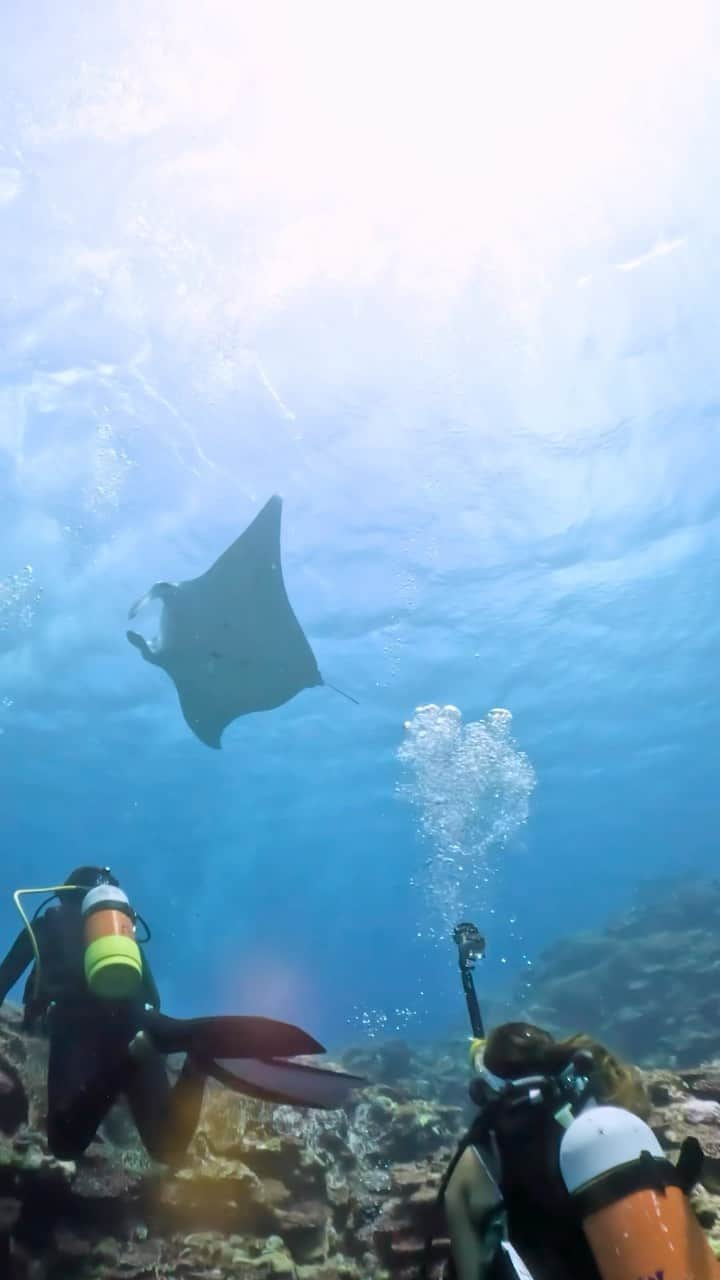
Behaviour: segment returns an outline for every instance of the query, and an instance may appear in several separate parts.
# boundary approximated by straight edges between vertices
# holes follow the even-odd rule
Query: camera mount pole
[[[457,925],[453,932],[453,940],[458,948],[458,962],[474,1041],[483,1041],[485,1036],[484,1027],[473,976],[473,970],[478,959],[484,958],[486,949],[485,939],[479,932],[474,924],[466,921]]]

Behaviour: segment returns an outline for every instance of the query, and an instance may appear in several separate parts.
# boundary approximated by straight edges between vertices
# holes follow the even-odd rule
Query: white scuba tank
[[[682,1189],[673,1168],[648,1124],[623,1108],[601,1105],[583,1111],[567,1128],[560,1146],[560,1169],[566,1187],[576,1206],[589,1244],[603,1280],[720,1280],[720,1267]]]

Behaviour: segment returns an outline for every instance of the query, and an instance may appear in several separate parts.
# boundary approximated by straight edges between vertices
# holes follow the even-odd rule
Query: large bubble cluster
[[[465,724],[458,707],[430,705],[418,707],[413,718],[405,723],[406,737],[396,752],[409,777],[398,785],[398,793],[412,805],[418,817],[420,833],[432,850],[415,882],[424,894],[427,914],[420,931],[426,936],[444,938],[461,917],[487,905],[488,887],[497,868],[497,855],[526,821],[536,777],[531,762],[512,737],[510,711],[494,708],[482,720]]]

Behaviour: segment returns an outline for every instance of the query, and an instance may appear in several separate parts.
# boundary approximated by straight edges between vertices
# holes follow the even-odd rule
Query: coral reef
[[[550,946],[537,962],[529,1001],[524,1002],[523,1016],[559,1032],[586,1029],[638,1064],[683,1067],[720,1056],[720,881],[685,880],[662,882],[646,890],[645,900],[612,922],[603,931],[579,933]]]
[[[463,1065],[464,1042],[412,1047],[397,1042],[349,1050],[342,1061],[367,1072],[371,1082],[345,1111],[305,1113],[246,1100],[212,1084],[209,1088],[200,1126],[185,1165],[174,1173],[151,1163],[139,1147],[121,1106],[114,1111],[86,1155],[77,1162],[61,1162],[49,1155],[45,1138],[45,1044],[22,1034],[19,1019],[5,1008],[0,1019],[0,1277],[10,1280],[288,1280],[415,1280],[431,1224],[438,1233],[430,1260],[430,1274],[437,1274],[448,1252],[440,1221],[434,1222],[435,1187],[468,1117]],[[678,1072],[655,1070],[647,1075],[654,1106],[653,1125],[672,1155],[688,1133],[699,1137],[708,1154],[702,1185],[695,1193],[697,1214],[715,1242],[720,1241],[720,1064]]]
[[[14,1280],[152,1280],[165,1276],[181,1280],[344,1280],[362,1280],[380,1275],[374,1228],[391,1190],[390,1168],[398,1162],[420,1161],[418,1178],[428,1177],[421,1160],[449,1151],[463,1123],[460,1109],[437,1100],[413,1098],[403,1088],[377,1083],[362,1091],[345,1111],[307,1113],[250,1101],[210,1083],[200,1125],[184,1166],[174,1172],[151,1163],[140,1147],[122,1104],[115,1109],[82,1160],[60,1162],[48,1152],[45,1134],[46,1044],[21,1032],[20,1017],[5,1005],[0,1020],[0,1276]],[[397,1045],[382,1058],[387,1067],[411,1068],[411,1050]]]

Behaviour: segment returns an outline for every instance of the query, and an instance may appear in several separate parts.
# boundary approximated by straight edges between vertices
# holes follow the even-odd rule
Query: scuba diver
[[[151,935],[108,867],[78,866],[62,885],[40,890],[19,890],[13,895],[25,926],[0,965],[0,1005],[28,967],[33,965],[23,996],[25,1030],[49,1037],[47,1137],[50,1151],[59,1159],[75,1159],[84,1152],[119,1095],[125,1095],[142,1141],[152,1159],[176,1166],[184,1157],[197,1125],[208,1075],[240,1093],[277,1103],[324,1108],[340,1107],[361,1078],[286,1061],[296,1055],[323,1053],[323,1046],[299,1028],[265,1018],[239,1016],[174,1019],[161,1014],[159,993],[142,946]],[[185,1062],[175,1083],[170,1085],[164,1055],[185,1052]],[[46,895],[31,921],[24,911],[22,896],[39,893]],[[136,940],[136,922],[144,925],[146,937]]]
[[[485,954],[485,942],[473,924],[464,923],[454,933],[473,1035],[470,1054],[474,1075],[469,1092],[478,1109],[443,1178],[437,1198],[451,1238],[451,1272],[460,1280],[675,1280],[720,1280],[720,1267],[686,1197],[700,1175],[704,1155],[695,1139],[686,1139],[676,1165],[670,1163],[645,1120],[651,1109],[638,1072],[622,1063],[600,1043],[583,1034],[556,1041],[548,1031],[525,1022],[508,1022],[485,1035],[472,976],[473,964]]]

